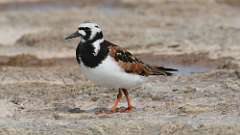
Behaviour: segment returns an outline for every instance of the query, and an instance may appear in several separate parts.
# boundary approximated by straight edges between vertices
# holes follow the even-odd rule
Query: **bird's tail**
[[[171,72],[175,72],[179,70],[171,68],[167,68],[160,66],[152,66],[152,74],[150,75],[163,75],[170,76],[174,74]]]

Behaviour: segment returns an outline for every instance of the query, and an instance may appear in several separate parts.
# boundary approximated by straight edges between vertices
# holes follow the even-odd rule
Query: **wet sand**
[[[209,134],[228,135],[239,134],[240,124],[240,37],[239,2],[234,0],[217,0],[213,1],[203,0],[184,0],[180,2],[172,2],[164,0],[154,1],[121,0],[117,2],[112,0],[96,1],[83,1],[79,2],[74,0],[69,2],[63,1],[21,1],[0,2],[0,107],[0,134],[6,135],[11,134],[15,135],[24,134],[130,134],[151,134],[178,135],[183,134],[196,135]],[[136,88],[128,91],[133,99],[135,109],[130,113],[117,113],[109,115],[95,115],[98,110],[110,108],[118,91],[96,86],[82,75],[75,59],[75,50],[78,40],[64,41],[64,37],[73,32],[79,23],[88,20],[94,20],[104,28],[104,38],[129,49],[146,63],[150,64],[167,66],[178,68],[179,72],[170,77],[158,76],[151,77],[149,81]],[[119,106],[126,106],[125,98]]]

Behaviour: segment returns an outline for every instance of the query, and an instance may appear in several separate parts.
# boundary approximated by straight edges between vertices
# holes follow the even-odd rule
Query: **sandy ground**
[[[55,134],[97,134],[117,134],[121,135],[132,134],[175,135],[200,135],[204,134],[227,135],[236,135],[240,133],[240,26],[240,2],[236,0],[185,0],[181,1],[155,0],[146,1],[131,0],[77,1],[73,0],[69,2],[63,1],[13,0],[9,1],[3,0],[0,4],[0,108],[0,135]],[[94,20],[103,27],[105,38],[130,49],[134,53],[144,61],[151,64],[170,66],[180,70],[175,76],[169,77],[158,76],[152,77],[147,82],[136,88],[129,91],[134,103],[135,109],[130,113],[117,113],[109,115],[95,115],[98,110],[110,108],[118,90],[113,90],[96,86],[82,75],[75,59],[75,50],[78,40],[70,41],[64,41],[64,37],[75,31],[79,23],[88,20]],[[126,106],[125,98],[119,106]]]

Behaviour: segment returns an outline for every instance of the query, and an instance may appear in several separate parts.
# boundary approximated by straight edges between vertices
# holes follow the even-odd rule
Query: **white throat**
[[[92,44],[94,47],[94,51],[93,55],[96,56],[98,55],[100,48],[100,44],[105,40],[102,38],[100,39],[99,39],[93,42]]]
[[[80,41],[81,43],[85,43],[87,41],[85,39],[81,38]]]

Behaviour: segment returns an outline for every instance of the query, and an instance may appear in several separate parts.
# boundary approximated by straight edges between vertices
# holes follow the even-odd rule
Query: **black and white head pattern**
[[[81,23],[78,28],[78,33],[82,35],[82,37],[81,42],[84,43],[92,44],[94,47],[94,55],[97,55],[99,51],[100,47],[100,44],[104,41],[102,31],[99,25],[95,23],[89,22],[83,22],[85,23]]]

